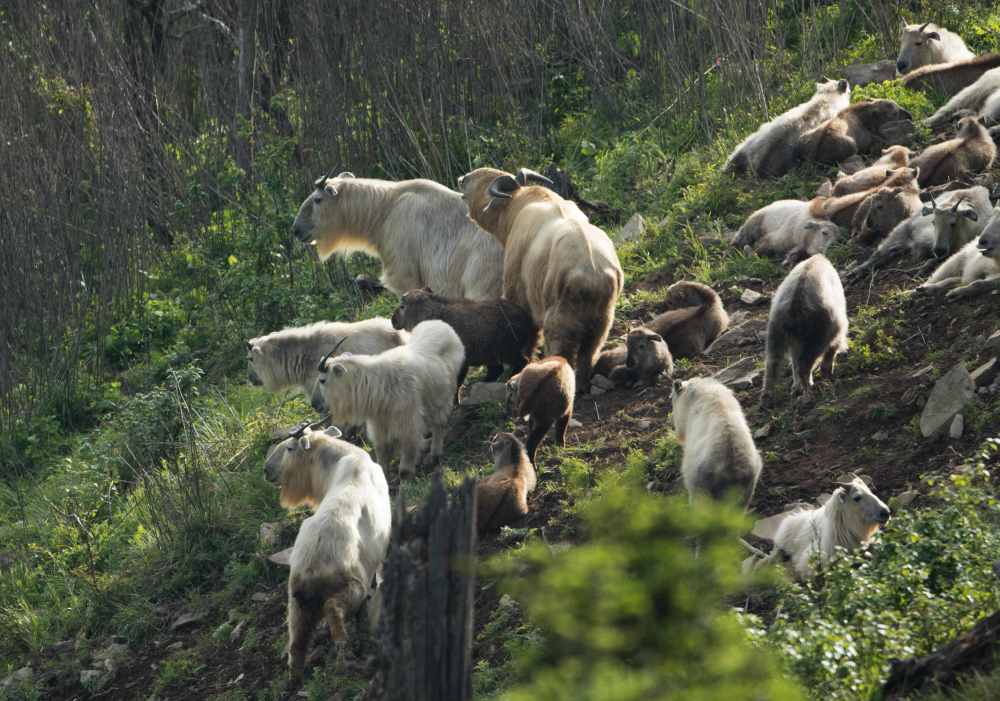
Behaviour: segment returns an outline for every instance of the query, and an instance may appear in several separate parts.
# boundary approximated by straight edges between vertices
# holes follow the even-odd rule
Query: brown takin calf
[[[881,99],[855,103],[842,110],[835,116],[803,134],[797,146],[798,159],[811,162],[836,163],[845,160],[856,154],[866,154],[883,145],[879,127],[889,122],[912,119],[912,115],[893,101]]]
[[[535,488],[537,479],[535,470],[521,441],[511,433],[502,433],[497,435],[491,443],[491,449],[494,460],[494,472],[480,479],[476,487],[477,501],[476,518],[477,530],[480,536],[497,532],[502,526],[514,524],[528,513],[527,495]]]
[[[870,166],[862,169],[852,174],[841,173],[834,184],[832,192],[833,196],[841,196],[871,189],[882,185],[887,178],[891,176],[893,170],[908,166],[912,151],[905,146],[895,145],[882,150],[882,156]]]
[[[612,242],[602,230],[592,225],[578,207],[547,188],[529,184],[547,179],[521,168],[516,177],[495,169],[479,168],[458,180],[472,219],[498,239],[504,248],[503,297],[529,310],[537,326],[542,326],[546,354],[562,356],[577,371],[576,388],[582,393],[589,393],[592,368],[611,328],[615,304],[622,290],[623,273]]]
[[[550,427],[555,425],[554,438],[560,446],[565,444],[567,429],[573,410],[575,390],[575,377],[567,361],[559,356],[550,356],[529,364],[517,375],[510,379],[507,384],[508,405],[514,417],[529,416],[529,432],[526,447],[530,460],[535,464],[538,445]]]
[[[539,339],[538,330],[527,311],[510,301],[499,299],[487,302],[477,302],[466,300],[451,300],[433,293],[430,287],[406,292],[402,297],[398,309],[393,313],[391,321],[394,328],[410,331],[420,322],[430,319],[439,319],[449,324],[455,331],[465,347],[465,360],[458,379],[458,386],[462,384],[470,366],[487,366],[485,382],[494,382],[502,373],[505,364],[515,373],[520,371],[530,360]]]
[[[920,199],[920,190],[915,177],[902,185],[878,187],[858,208],[852,220],[851,231],[861,245],[873,245],[886,237],[899,223],[922,210],[923,204]]]
[[[656,384],[661,374],[665,372],[669,377],[673,376],[673,359],[668,345],[660,335],[645,327],[635,327],[630,330],[626,338],[626,345],[602,352],[594,371],[604,375],[617,385],[629,387],[640,385],[651,386]]]
[[[989,169],[996,158],[997,148],[985,126],[976,117],[961,118],[955,138],[929,147],[911,160],[911,164],[919,169],[919,182],[922,187],[944,184],[953,180],[961,180]]]
[[[970,59],[924,66],[906,75],[902,82],[903,86],[915,90],[923,90],[932,89],[950,97],[976,82],[987,71],[1000,66],[1000,53],[988,53]]]

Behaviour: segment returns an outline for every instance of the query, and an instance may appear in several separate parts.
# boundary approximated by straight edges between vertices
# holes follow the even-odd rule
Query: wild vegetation
[[[265,556],[291,544],[305,513],[285,515],[262,467],[274,432],[315,415],[304,398],[263,392],[246,381],[245,341],[284,326],[391,315],[399,302],[392,294],[368,295],[353,278],[377,272],[378,262],[359,254],[321,264],[289,234],[292,218],[317,175],[333,170],[391,179],[426,176],[453,187],[457,176],[479,166],[565,169],[586,199],[608,205],[596,220],[614,239],[626,278],[612,337],[653,316],[671,283],[685,278],[713,284],[729,309],[760,320],[767,311],[738,302],[745,286],[772,293],[785,272],[776,260],[746,255],[725,241],[749,213],[779,198],[807,198],[837,169],[813,164],[766,182],[721,173],[726,155],[756,124],[807,98],[821,74],[839,78],[847,64],[895,57],[899,19],[936,21],[961,35],[976,53],[1000,50],[1000,11],[988,2],[654,2],[489,4],[391,1],[365,4],[271,1],[100,0],[86,7],[15,0],[0,8],[0,83],[7,105],[0,113],[0,307],[0,679],[0,698],[146,698],[279,699],[296,694],[285,677],[285,570]],[[962,438],[923,439],[917,423],[932,381],[961,361],[974,364],[982,340],[998,328],[995,303],[925,304],[909,292],[922,280],[896,268],[847,288],[851,344],[833,383],[820,383],[814,408],[751,410],[759,390],[738,392],[765,463],[751,510],[762,515],[829,490],[836,475],[854,469],[872,474],[895,515],[870,548],[840,558],[813,580],[798,584],[773,574],[749,586],[739,575],[738,535],[750,524],[737,512],[679,501],[681,452],[670,419],[669,387],[616,391],[579,401],[566,447],[542,443],[526,522],[481,543],[474,660],[476,698],[872,698],[888,674],[890,660],[928,653],[1000,607],[1000,581],[991,568],[1000,544],[1000,508],[994,495],[1000,452],[1000,394],[983,394],[966,413]],[[490,470],[489,437],[514,426],[498,403],[454,413],[442,469],[449,484]],[[336,666],[333,646],[320,641],[318,663],[303,687],[309,698],[363,698],[370,673],[361,656]],[[856,88],[851,100],[892,98],[920,121],[945,99],[885,81]],[[679,379],[713,373],[745,354],[764,361],[762,342],[721,356],[675,362]],[[996,697],[1000,673],[988,672],[926,699]],[[427,478],[389,478],[411,503],[427,490]],[[634,211],[647,221],[642,237],[625,242],[620,231]],[[859,253],[843,240],[827,253],[840,270]],[[930,131],[918,126],[917,144],[929,143]]]

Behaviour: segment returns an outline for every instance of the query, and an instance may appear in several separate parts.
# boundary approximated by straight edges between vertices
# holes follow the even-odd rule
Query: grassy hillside
[[[359,319],[392,313],[393,296],[365,297],[350,281],[356,273],[377,274],[378,262],[359,255],[321,265],[303,247],[288,245],[288,227],[309,183],[292,170],[295,139],[276,133],[260,137],[256,177],[237,202],[220,202],[209,228],[174,232],[172,246],[144,271],[144,298],[105,326],[91,319],[83,333],[103,334],[100,381],[81,382],[0,440],[0,679],[0,699],[277,699],[294,697],[284,678],[285,569],[266,561],[266,555],[291,545],[304,513],[284,514],[261,468],[273,432],[314,414],[302,397],[269,395],[245,382],[245,340],[262,332],[321,319]],[[772,410],[757,409],[758,388],[737,392],[766,462],[752,511],[765,515],[828,490],[838,474],[866,472],[897,514],[869,549],[838,562],[808,585],[773,578],[749,592],[731,568],[741,556],[731,535],[747,525],[731,513],[710,511],[686,522],[687,506],[665,496],[677,491],[681,451],[671,425],[669,387],[614,391],[580,400],[566,448],[542,444],[539,481],[525,524],[479,546],[484,566],[476,594],[476,698],[540,698],[576,670],[593,669],[592,699],[643,698],[639,682],[629,697],[619,684],[632,673],[674,663],[675,636],[700,611],[660,572],[631,597],[676,597],[676,619],[637,621],[613,609],[593,624],[610,637],[649,640],[648,658],[602,639],[571,643],[578,632],[550,611],[558,604],[579,612],[588,598],[570,596],[595,569],[617,557],[687,564],[683,527],[719,545],[680,581],[701,583],[716,640],[739,640],[740,658],[711,670],[722,678],[761,664],[771,698],[870,698],[887,675],[889,660],[927,653],[1000,607],[1000,583],[991,567],[1000,549],[1000,508],[994,496],[1000,452],[1000,393],[977,395],[960,438],[921,438],[917,420],[934,381],[959,362],[975,368],[985,339],[1000,327],[996,297],[933,304],[911,294],[920,279],[907,269],[892,269],[847,288],[852,344],[833,382],[819,382],[817,402],[806,410],[783,400]],[[742,254],[725,236],[753,210],[779,198],[808,198],[836,168],[809,167],[765,183],[720,173],[727,152],[766,116],[759,110],[730,111],[715,73],[701,81],[711,132],[698,116],[647,102],[628,78],[616,87],[617,111],[609,115],[572,96],[585,84],[568,84],[546,139],[523,139],[516,125],[494,125],[469,163],[504,167],[561,165],[588,200],[606,202],[617,215],[599,222],[616,240],[626,279],[613,336],[657,311],[668,284],[694,278],[717,288],[729,312],[748,320],[766,318],[767,308],[739,302],[744,288],[771,294],[785,272],[776,261]],[[454,411],[443,470],[448,483],[489,469],[488,436],[513,424],[498,404]],[[309,698],[361,698],[372,670],[362,654],[337,663],[333,646],[319,634],[313,675],[303,687]],[[876,37],[838,14],[842,3],[811,9],[810,21],[851,40],[825,59],[824,73],[837,77],[849,63],[885,57]],[[775,49],[771,72],[783,75],[767,103],[772,116],[811,95],[814,79],[791,33],[788,46]],[[1000,11],[986,7],[941,18],[977,51],[1000,50]],[[852,99],[893,98],[920,120],[943,100],[886,83],[855,90]],[[729,353],[677,364],[678,378],[712,374],[747,356],[762,366],[762,339]],[[238,170],[222,134],[206,134],[200,146],[222,180]],[[677,527],[645,550],[641,513],[655,514]],[[958,698],[995,698],[999,674],[974,679]],[[647,221],[641,239],[620,241],[622,224],[636,211]],[[709,634],[693,640],[686,665],[706,665]],[[426,476],[401,484],[390,474],[390,484],[415,500],[427,488]],[[829,256],[841,268],[860,254],[850,243],[839,243]],[[614,600],[617,582],[609,573],[598,592]],[[273,537],[262,539],[263,523],[276,524]],[[904,507],[897,497],[914,490],[918,495]]]

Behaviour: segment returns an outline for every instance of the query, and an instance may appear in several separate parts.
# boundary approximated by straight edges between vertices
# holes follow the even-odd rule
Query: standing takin
[[[536,472],[521,441],[511,433],[502,433],[497,435],[491,443],[491,449],[494,459],[494,472],[480,479],[476,487],[477,510],[476,523],[480,536],[498,531],[501,527],[515,523],[528,513],[527,495],[536,487]]]
[[[815,255],[797,265],[780,284],[772,300],[767,327],[765,375],[761,399],[761,406],[768,406],[771,402],[775,384],[786,356],[790,358],[793,372],[793,393],[798,392],[807,400],[811,397],[814,369],[822,358],[822,371],[825,376],[832,377],[836,355],[847,350],[848,325],[845,296],[840,278],[831,263],[822,255]]]
[[[300,505],[309,506],[315,513],[303,521],[292,549],[288,587],[288,662],[290,675],[295,680],[301,679],[311,634],[319,619],[326,619],[333,640],[339,644],[347,638],[345,620],[369,600],[369,622],[373,629],[379,617],[373,583],[379,580],[390,537],[391,509],[388,488],[382,469],[361,449],[339,439],[340,433],[334,426],[324,432],[314,432],[307,426],[294,432],[270,452],[265,465],[266,479],[280,486],[280,504],[290,509]]]
[[[623,273],[612,242],[602,230],[592,225],[576,205],[545,187],[529,184],[544,181],[538,174],[522,169],[514,176],[496,169],[480,168],[459,179],[459,185],[473,219],[497,238],[504,248],[503,275],[503,297],[529,310],[536,325],[542,327],[546,354],[563,356],[576,371],[576,389],[583,394],[589,393],[592,368],[611,328],[616,302],[622,290]]]
[[[437,460],[443,453],[443,443],[457,388],[457,376],[464,362],[464,349],[460,339],[448,324],[439,320],[427,320],[415,326],[408,344],[371,356],[344,354],[334,358],[324,358],[319,365],[319,376],[313,398],[314,407],[326,408],[334,422],[365,426],[379,462],[386,467],[398,455],[400,475],[413,475],[422,456],[426,434],[431,434],[431,461]]]
[[[382,283],[396,295],[428,286],[448,298],[487,301],[501,297],[503,261],[503,249],[493,238],[469,220],[465,206],[458,194],[435,182],[421,179],[396,182],[355,177],[348,172],[332,178],[322,177],[315,182],[315,189],[302,204],[293,225],[294,234],[305,243],[314,242],[320,259],[325,261],[335,252],[363,251],[380,258],[383,266]]]
[[[461,385],[470,366],[486,366],[487,372],[484,381],[493,382],[502,374],[504,365],[510,366],[513,373],[519,372],[530,360],[539,339],[538,330],[528,312],[508,300],[499,299],[487,302],[477,302],[465,300],[451,300],[433,293],[430,288],[407,291],[402,297],[399,306],[391,318],[394,328],[411,330],[420,322],[430,319],[439,319],[449,324],[459,336],[465,348],[465,361],[457,384]]]
[[[829,81],[816,84],[816,92],[810,100],[793,108],[764,124],[737,146],[727,160],[724,171],[738,174],[749,173],[761,176],[774,177],[782,175],[792,169],[798,160],[798,144],[804,133],[833,117],[850,104],[850,88],[847,80]]]
[[[672,393],[672,412],[677,438],[684,448],[681,469],[684,484],[692,501],[699,492],[718,500],[733,492],[744,507],[749,507],[763,464],[740,405],[730,389],[713,378],[700,377],[685,381],[674,381]]]
[[[529,415],[529,433],[526,445],[528,456],[533,464],[537,464],[536,459],[537,448],[548,429],[554,425],[554,439],[559,446],[565,445],[568,426],[573,411],[575,391],[575,379],[571,368],[565,359],[559,356],[550,356],[529,364],[517,375],[511,378],[507,384],[508,405],[514,417],[519,418]]]

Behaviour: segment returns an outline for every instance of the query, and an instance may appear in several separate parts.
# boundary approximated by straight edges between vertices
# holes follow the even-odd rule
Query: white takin
[[[979,237],[970,242],[944,262],[918,290],[927,293],[941,292],[947,290],[947,297],[952,299],[976,296],[1000,288],[1000,208],[995,208]]]
[[[465,356],[463,344],[453,329],[441,320],[428,320],[415,325],[408,344],[371,356],[346,354],[333,358],[324,358],[319,365],[319,376],[313,398],[314,408],[328,411],[333,422],[365,426],[379,462],[386,467],[398,454],[400,458],[400,474],[407,475],[414,473],[423,453],[425,435],[431,434],[431,457],[434,461],[443,454],[443,443],[457,388],[457,381]]]
[[[304,504],[313,509],[314,514],[303,521],[292,549],[288,587],[288,665],[292,679],[301,679],[312,630],[320,619],[326,619],[333,640],[341,644],[347,637],[345,621],[368,600],[368,620],[373,629],[379,617],[377,587],[390,536],[391,508],[388,487],[382,470],[364,450],[338,439],[340,432],[334,426],[324,432],[315,432],[305,425],[271,450],[265,464],[266,479],[280,486],[280,503],[288,509]]]

